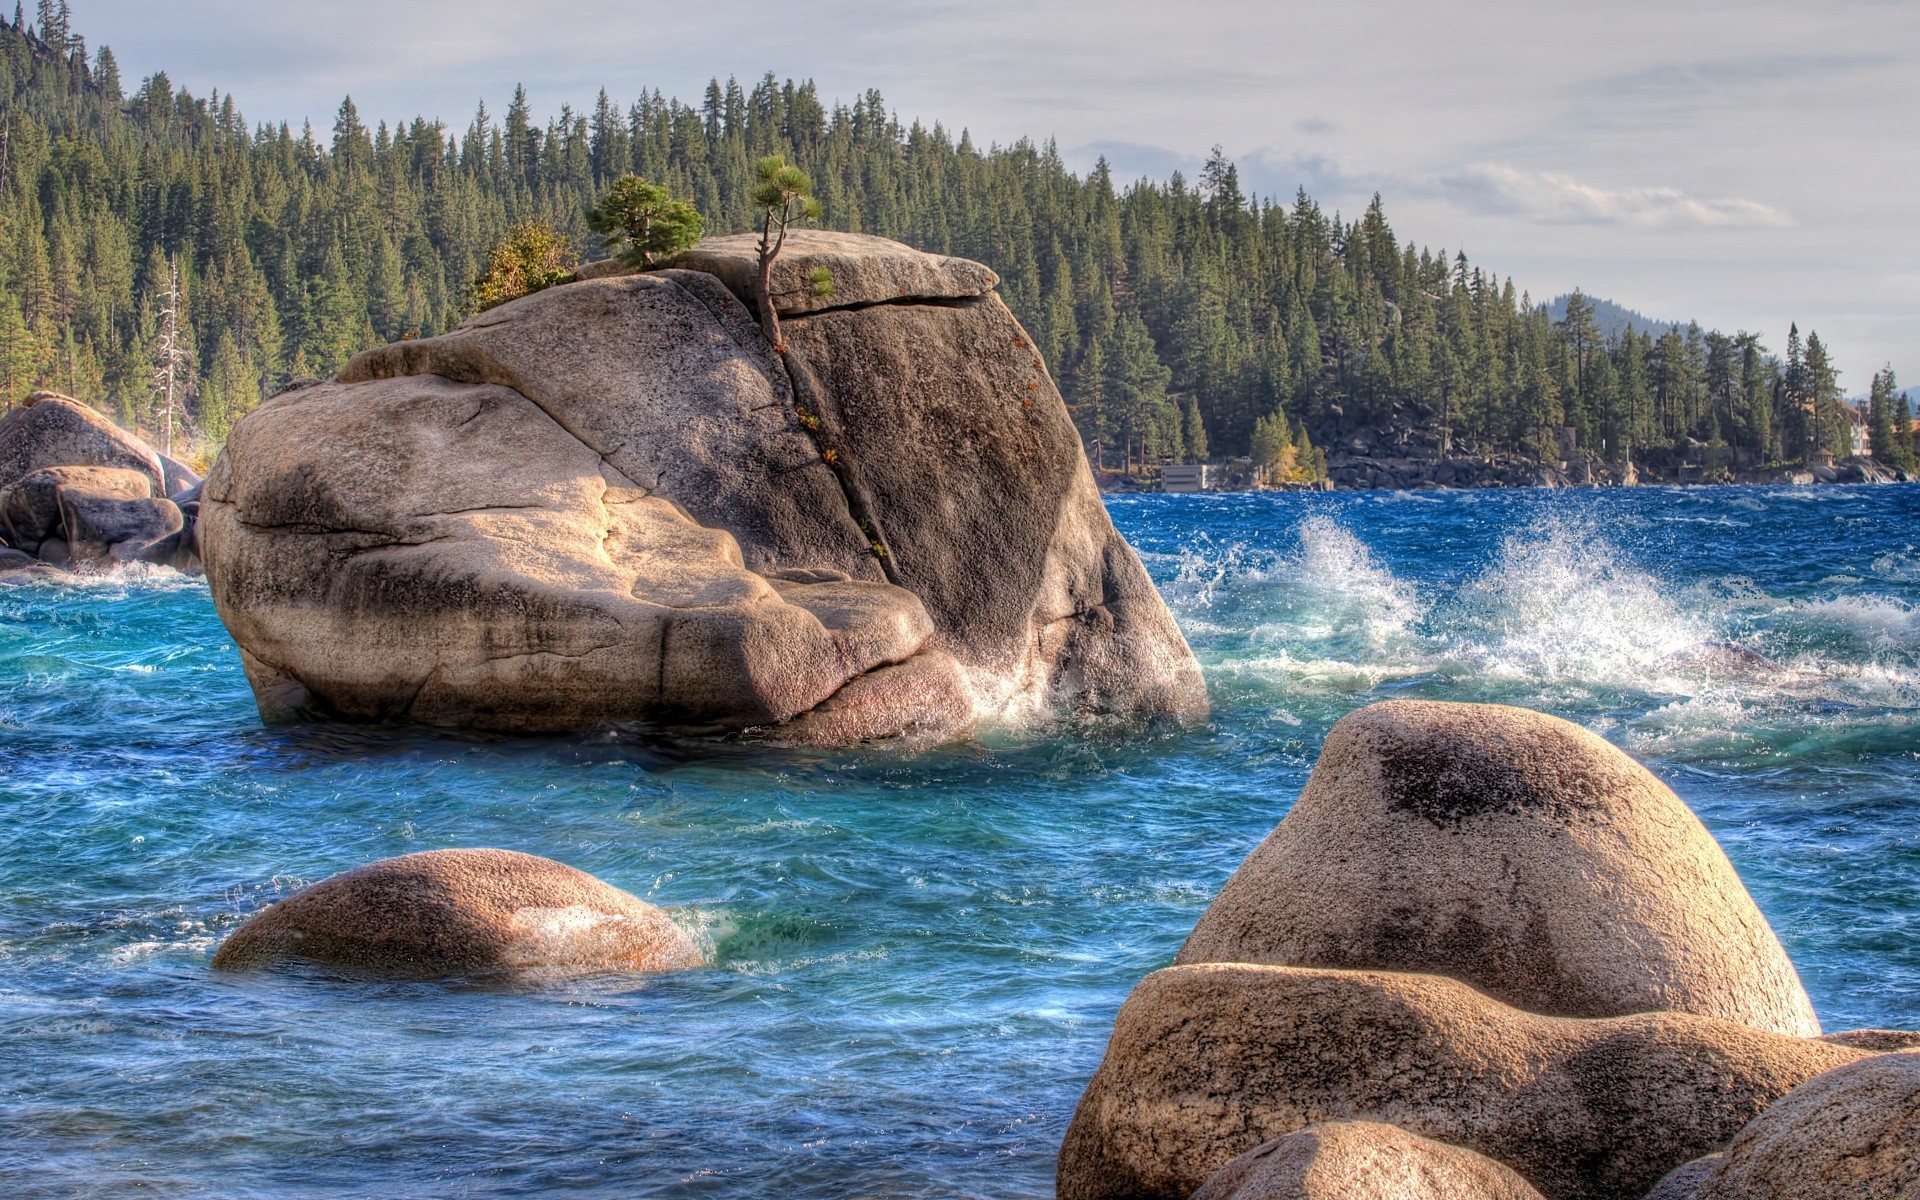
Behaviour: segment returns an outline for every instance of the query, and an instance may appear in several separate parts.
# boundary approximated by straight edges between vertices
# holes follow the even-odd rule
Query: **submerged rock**
[[[1455,977],[1517,1007],[1549,1015],[1602,1017],[1663,1010],[1715,1017],[1794,1036],[1817,1036],[1820,1028],[1793,966],[1713,838],[1680,800],[1645,768],[1599,737],[1558,718],[1505,706],[1393,701],[1362,708],[1336,724],[1296,805],[1226,884],[1178,954],[1178,963],[1240,962],[1424,972]]]
[[[573,970],[664,971],[699,966],[701,958],[691,939],[659,909],[578,870],[542,857],[495,849],[430,851],[389,858],[325,879],[254,915],[224,942],[211,963],[216,969],[249,969],[290,959],[414,978],[552,968]]]
[[[594,278],[544,291],[480,315],[452,333],[363,353],[333,382],[282,394],[239,423],[201,494],[199,536],[214,594],[267,717],[324,716],[553,731],[627,720],[702,731],[758,729],[795,742],[838,743],[910,732],[951,736],[982,715],[1045,705],[1106,712],[1192,714],[1206,705],[1197,666],[1137,559],[1108,521],[1063,404],[984,267],[861,236],[802,234],[791,240],[782,270],[834,272],[836,308],[794,313],[783,323],[790,354],[776,357],[756,326],[734,239],[715,239],[681,262],[711,267]]]
[[[1183,1199],[1236,1157],[1272,1139],[1332,1120],[1377,1121],[1475,1152],[1511,1167],[1551,1200],[1636,1200],[1674,1167],[1718,1149],[1770,1103],[1817,1074],[1863,1057],[1860,1051],[1674,1011],[1593,1020],[1541,1016],[1508,1007],[1457,981],[1432,975],[1213,963],[1169,968],[1146,977],[1121,1009],[1104,1059],[1077,1108],[1059,1157],[1060,1200]]]
[[[1540,1193],[1509,1168],[1474,1152],[1409,1133],[1391,1125],[1360,1121],[1338,1121],[1315,1125],[1266,1143],[1228,1162],[1191,1196],[1191,1200],[1542,1200]]]

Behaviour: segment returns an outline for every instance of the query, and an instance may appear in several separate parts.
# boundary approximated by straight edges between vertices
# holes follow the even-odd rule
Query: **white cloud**
[[[1476,163],[1439,179],[1442,192],[1457,204],[1482,213],[1520,217],[1543,223],[1621,225],[1651,229],[1745,228],[1788,226],[1793,223],[1786,213],[1768,204],[1741,198],[1698,198],[1670,186],[1612,189],[1586,183],[1560,173],[1527,171],[1501,163]]]

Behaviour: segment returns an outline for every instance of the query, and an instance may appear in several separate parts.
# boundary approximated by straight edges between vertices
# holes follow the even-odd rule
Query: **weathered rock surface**
[[[140,472],[152,480],[152,495],[165,495],[165,470],[152,449],[77,400],[53,393],[35,393],[28,398],[25,406],[0,419],[0,488],[44,467],[89,466],[124,468]]]
[[[921,604],[901,589],[866,581],[788,582],[746,570],[738,543],[724,530],[699,526],[671,501],[641,488],[515,390],[424,375],[357,385],[318,385],[282,397],[237,425],[202,502],[201,536],[216,604],[240,647],[264,715],[284,719],[311,707],[343,717],[531,730],[577,728],[605,721],[642,720],[736,728],[775,722],[808,711],[864,672],[908,660],[925,647],[933,631]]]
[[[962,267],[881,240],[835,237],[820,253],[875,259],[845,280],[855,296],[881,278],[938,296],[792,317],[784,329],[796,352],[784,363],[765,345],[747,301],[705,271],[677,270],[598,278],[547,290],[483,314],[452,333],[363,353],[332,383],[287,392],[240,422],[200,496],[200,540],[215,596],[268,716],[302,713],[522,729],[564,729],[629,719],[713,731],[757,727],[803,742],[959,731],[976,717],[1032,702],[1127,713],[1195,712],[1206,703],[1196,664],[1137,560],[1106,519],[1061,401],[983,272],[961,288]],[[809,270],[805,239],[790,246],[795,271]]]
[[[770,275],[778,311],[782,316],[892,302],[980,298],[992,293],[1000,279],[990,268],[973,260],[926,253],[887,239],[823,230],[791,229]],[[739,234],[708,238],[674,260],[674,266],[704,272],[721,280],[735,295],[750,302],[758,302],[758,234]],[[812,283],[815,271],[825,269],[833,283],[831,293],[821,296]]]
[[[549,968],[576,970],[663,971],[699,966],[700,956],[691,939],[659,909],[582,872],[548,859],[502,849],[435,850],[386,859],[325,879],[255,914],[225,941],[213,959],[215,969],[248,969],[290,959],[348,968],[419,977]]]
[[[1505,706],[1392,701],[1353,712],[1336,725],[1297,804],[1227,883],[1179,953],[1179,963],[1238,962],[1425,972],[1455,977],[1523,1009],[1553,1015],[1599,1017],[1654,1011],[1687,1012],[1798,1036],[1818,1035],[1818,1023],[1791,963],[1716,843],[1687,807],[1647,770],[1602,739],[1564,720]]]
[[[1682,1164],[1660,1180],[1642,1200],[1696,1200],[1700,1188],[1708,1176],[1718,1167],[1724,1156],[1716,1153]]]
[[[183,546],[184,519],[180,509],[169,500],[156,498],[134,499],[94,496],[70,487],[60,491],[60,511],[71,565],[76,568],[107,567],[139,562],[161,565],[185,565],[186,552]]]
[[[1122,1007],[1104,1060],[1079,1104],[1060,1154],[1058,1191],[1063,1200],[1186,1197],[1229,1161],[1265,1142],[1325,1121],[1380,1121],[1505,1163],[1551,1200],[1636,1200],[1674,1167],[1720,1148],[1771,1102],[1817,1074],[1863,1057],[1863,1052],[1684,1013],[1653,1013],[1605,1019],[1550,1018],[1510,1008],[1458,982],[1436,976],[1216,963],[1168,968],[1146,977]]]
[[[1338,1121],[1315,1125],[1266,1143],[1230,1161],[1193,1194],[1190,1200],[1542,1200],[1539,1192],[1508,1167],[1470,1151],[1412,1134],[1390,1125],[1358,1121]]]
[[[1920,1055],[1893,1052],[1839,1067],[1798,1086],[1743,1128],[1711,1168],[1703,1173],[1692,1196],[1699,1200],[1809,1200],[1816,1197],[1846,1197],[1852,1200],[1907,1200],[1920,1195]]]
[[[42,542],[55,535],[64,540],[61,498],[67,492],[95,499],[144,500],[154,497],[152,478],[138,471],[121,468],[78,466],[62,466],[37,469],[0,489],[0,531],[11,545],[29,553],[37,553]]]
[[[1879,1052],[1920,1049],[1920,1031],[1903,1031],[1879,1029],[1863,1029],[1824,1034],[1820,1040],[1857,1049]]]

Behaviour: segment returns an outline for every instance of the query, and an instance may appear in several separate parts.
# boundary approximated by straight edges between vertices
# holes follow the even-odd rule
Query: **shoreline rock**
[[[1539,1192],[1509,1168],[1474,1152],[1419,1136],[1390,1125],[1360,1121],[1335,1121],[1313,1125],[1250,1150],[1221,1167],[1192,1195],[1191,1200],[1378,1200],[1543,1200]]]
[[[0,421],[0,543],[53,569],[89,570],[143,562],[190,571],[199,569],[194,523],[199,477],[184,465],[161,454],[78,401],[55,393],[34,393],[26,404]],[[15,562],[10,569],[27,570],[30,564]]]
[[[1723,1152],[1677,1170],[1659,1185],[1667,1200],[1788,1200],[1803,1197],[1847,1197],[1851,1200],[1904,1200],[1920,1194],[1920,1054],[1889,1052],[1828,1071],[1791,1090],[1744,1127]]]

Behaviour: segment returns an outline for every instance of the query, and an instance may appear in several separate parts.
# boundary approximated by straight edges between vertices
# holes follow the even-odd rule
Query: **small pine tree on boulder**
[[[587,214],[588,227],[608,241],[615,257],[624,267],[647,269],[698,243],[705,227],[701,216],[690,202],[674,199],[667,190],[629,172],[615,181]]]

